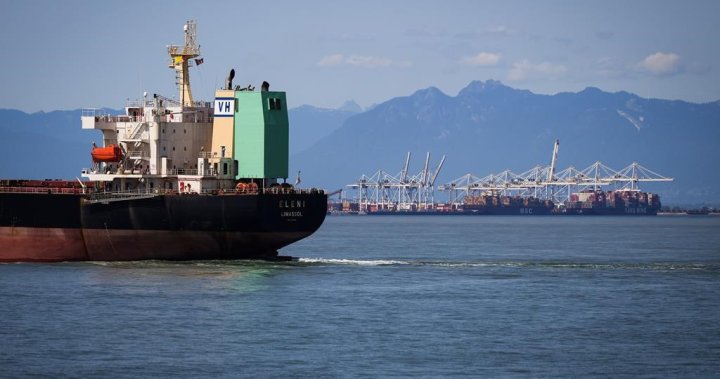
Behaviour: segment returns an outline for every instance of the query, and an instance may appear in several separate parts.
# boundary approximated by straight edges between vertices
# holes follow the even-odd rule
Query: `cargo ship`
[[[366,204],[364,211],[354,212],[358,214],[377,215],[449,215],[457,209],[448,204],[437,203],[405,204],[374,204]],[[356,205],[351,204],[350,209],[360,208]]]
[[[87,261],[246,259],[284,259],[277,250],[314,233],[324,221],[327,209],[327,195],[321,189],[299,189],[288,183],[289,125],[285,92],[271,91],[266,81],[257,92],[253,86],[233,87],[234,71],[230,72],[224,87],[215,92],[214,102],[194,102],[190,85],[189,68],[203,63],[196,39],[196,23],[189,20],[184,27],[185,44],[168,46],[169,67],[176,71],[179,99],[144,94],[141,100],[127,103],[123,115],[108,115],[97,109],[84,109],[81,118],[82,129],[102,131],[102,145],[89,147],[92,166],[81,171],[82,180],[27,180],[7,179],[0,181],[0,261]]]
[[[530,196],[510,196],[494,194],[472,195],[465,196],[461,203],[396,204],[390,203],[385,204],[369,203],[364,203],[362,207],[356,202],[346,201],[328,204],[328,210],[330,214],[404,215],[629,215],[656,215],[662,208],[659,195],[637,190],[618,190],[612,191],[587,190],[576,193],[572,193],[569,197],[569,201],[557,203],[551,200],[545,200]],[[707,209],[704,214],[708,214]],[[699,210],[696,214],[701,214]]]
[[[554,214],[556,208],[552,201],[539,199],[534,197],[506,196],[486,194],[487,195],[477,195],[465,196],[463,202],[458,204],[446,203],[395,204],[391,203],[382,204],[372,203],[366,203],[361,206],[357,203],[346,201],[339,203],[330,203],[328,207],[329,213],[336,214],[396,215],[545,215]]]
[[[480,195],[478,196],[467,196],[464,198],[462,212],[465,214],[490,215],[548,215],[552,213],[555,208],[555,204],[550,200],[543,200],[532,197],[510,196],[488,195]]]
[[[580,192],[571,194],[569,201],[565,202],[563,207],[556,210],[557,213],[571,215],[656,215],[661,208],[661,204],[659,195],[651,193],[634,190],[622,190],[612,191],[590,190]]]

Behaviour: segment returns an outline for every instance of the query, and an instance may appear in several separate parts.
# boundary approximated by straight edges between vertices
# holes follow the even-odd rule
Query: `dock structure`
[[[639,186],[640,182],[671,182],[673,178],[664,176],[635,162],[620,170],[616,170],[598,161],[583,169],[578,169],[573,165],[559,171],[557,163],[559,148],[559,140],[555,140],[549,166],[537,165],[530,169],[520,173],[507,169],[498,173],[490,174],[482,177],[469,173],[448,182],[435,186],[438,177],[447,156],[443,156],[435,170],[430,170],[430,153],[427,153],[423,169],[414,175],[408,173],[412,153],[408,152],[403,168],[396,175],[379,168],[373,175],[362,175],[357,181],[346,186],[352,193],[345,199],[354,199],[358,212],[395,211],[413,212],[422,211],[450,211],[461,209],[466,199],[481,196],[498,196],[549,201],[559,206],[572,201],[577,193],[594,191],[641,192]],[[435,202],[435,189],[446,195],[447,202]]]
[[[620,170],[615,170],[601,162],[597,161],[583,170],[578,170],[573,165],[550,176],[551,166],[536,166],[524,172],[517,174],[508,169],[496,174],[491,174],[481,178],[469,173],[447,183],[438,186],[438,190],[448,194],[449,203],[461,203],[465,196],[475,196],[485,193],[497,194],[503,196],[512,196],[533,197],[547,200],[551,200],[557,204],[561,204],[570,199],[571,194],[589,190],[596,190],[609,189],[620,191],[640,191],[639,182],[672,182],[674,178],[663,176],[635,162]]]
[[[413,211],[432,208],[435,201],[435,184],[446,158],[444,154],[435,169],[431,171],[430,160],[431,153],[427,153],[423,169],[414,175],[410,174],[409,167],[412,153],[408,152],[404,166],[398,174],[393,175],[381,169],[369,176],[363,175],[355,182],[346,186],[350,189],[356,191],[359,206],[361,210],[372,208],[384,210],[392,210]]]

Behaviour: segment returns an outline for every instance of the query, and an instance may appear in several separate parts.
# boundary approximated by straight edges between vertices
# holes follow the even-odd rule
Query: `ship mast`
[[[184,46],[172,45],[167,46],[168,52],[170,56],[171,60],[169,67],[175,69],[176,73],[176,83],[178,86],[180,97],[180,103],[184,106],[193,106],[193,101],[192,94],[190,85],[189,68],[192,64],[191,59],[200,56],[200,47],[196,41],[196,22],[193,20],[188,20],[184,26]],[[198,64],[202,61],[196,60]]]

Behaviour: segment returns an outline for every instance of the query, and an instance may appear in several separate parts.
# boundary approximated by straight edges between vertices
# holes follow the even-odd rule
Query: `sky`
[[[210,101],[232,67],[236,70],[235,84],[258,86],[268,80],[272,90],[286,91],[290,108],[305,104],[333,109],[352,99],[364,108],[432,86],[453,97],[473,80],[498,80],[509,86],[543,94],[580,91],[589,86],[611,92],[628,91],[644,97],[703,102],[720,101],[720,50],[718,46],[720,1],[430,1],[426,0],[302,1],[76,1],[0,0],[0,46],[3,56],[0,73],[0,107],[30,112],[99,107],[122,108],[128,99],[139,99],[144,91],[177,98],[174,71],[168,67],[167,44],[183,44],[183,25],[187,19],[197,20],[197,36],[205,63],[190,70],[194,99]]]

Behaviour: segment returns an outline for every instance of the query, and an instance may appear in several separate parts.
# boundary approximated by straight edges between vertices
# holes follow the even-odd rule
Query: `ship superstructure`
[[[82,171],[82,176],[94,182],[103,183],[104,189],[115,191],[148,192],[176,191],[182,194],[235,189],[238,180],[255,188],[264,188],[288,179],[288,136],[289,127],[285,92],[269,91],[269,84],[265,81],[258,92],[252,87],[232,87],[233,70],[224,88],[216,90],[214,102],[194,102],[189,80],[189,68],[201,61],[199,48],[195,43],[196,25],[189,21],[185,26],[185,44],[181,46],[171,45],[167,47],[171,62],[170,67],[176,70],[180,100],[145,93],[143,99],[127,103],[123,115],[103,115],[99,109],[84,109],[82,117],[82,128],[101,130],[103,135],[102,146],[93,146],[93,166]]]

